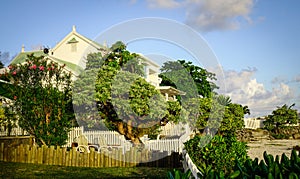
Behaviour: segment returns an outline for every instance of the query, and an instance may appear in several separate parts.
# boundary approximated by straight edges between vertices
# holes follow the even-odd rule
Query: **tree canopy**
[[[188,98],[197,96],[199,95],[203,97],[211,97],[214,90],[218,88],[216,84],[211,81],[216,80],[215,74],[207,71],[207,70],[198,66],[192,64],[192,62],[188,62],[184,60],[178,60],[176,61],[171,61],[165,62],[161,68],[161,74],[158,76],[162,78],[161,86],[171,86],[183,91],[186,92]]]
[[[272,110],[272,114],[267,116],[266,119],[266,121],[264,121],[265,128],[275,134],[279,134],[281,130],[282,129],[290,127],[291,125],[295,125],[299,123],[299,119],[298,114],[296,109],[291,109],[293,108],[295,104],[293,104],[290,106],[289,106],[285,104],[283,106],[279,107],[273,111]]]
[[[143,60],[138,54],[132,53],[127,50],[125,45],[121,42],[116,42],[110,49],[109,53],[103,57],[99,54],[90,54],[87,59],[87,67],[86,72],[81,75],[78,80],[79,88],[76,89],[76,100],[74,99],[75,108],[81,108],[84,106],[96,107],[98,114],[86,114],[86,115],[94,118],[88,122],[94,121],[93,124],[102,122],[103,120],[107,128],[117,131],[136,144],[142,143],[139,138],[145,134],[150,134],[156,131],[160,124],[160,120],[168,114],[167,110],[168,106],[163,97],[158,90],[144,79]],[[84,98],[91,92],[93,92],[92,99]],[[90,77],[93,72],[97,76],[93,79]],[[94,88],[93,91],[85,87],[88,86]],[[89,100],[91,102],[84,102],[85,99]],[[89,69],[90,65],[94,68]],[[95,81],[89,83],[90,80]]]

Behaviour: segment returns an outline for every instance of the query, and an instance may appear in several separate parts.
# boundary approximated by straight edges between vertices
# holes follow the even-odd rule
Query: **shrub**
[[[247,149],[246,143],[238,141],[235,136],[230,136],[224,137],[219,135],[211,136],[207,135],[205,136],[196,136],[192,139],[185,143],[185,148],[200,171],[205,171],[208,166],[211,166],[211,170],[216,171],[224,171],[225,174],[231,173],[236,162],[238,162],[242,164],[246,161],[247,157],[247,153],[246,149]],[[207,145],[203,146],[207,141],[211,141]]]
[[[1,75],[1,79],[8,82],[2,85],[7,91],[7,96],[11,99],[14,106],[13,112],[15,112],[18,118],[18,123],[21,128],[25,130],[31,135],[35,137],[38,144],[49,145],[63,145],[68,137],[68,132],[72,126],[71,123],[74,118],[72,107],[71,99],[72,92],[71,87],[71,74],[65,69],[65,65],[61,66],[58,64],[43,56],[37,57],[32,54],[27,56],[26,63],[13,64],[8,67],[5,74]]]

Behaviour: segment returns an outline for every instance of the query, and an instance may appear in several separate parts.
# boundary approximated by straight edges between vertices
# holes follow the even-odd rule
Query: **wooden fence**
[[[42,147],[26,145],[20,145],[14,148],[10,148],[1,143],[0,150],[0,161],[11,162],[32,163],[39,164],[54,165],[67,166],[90,167],[129,167],[138,166],[161,167],[168,167],[173,168],[182,167],[181,160],[180,162],[181,156],[179,153],[173,153],[169,156],[167,152],[156,152],[150,151],[146,149],[142,149],[132,148],[124,154],[122,150],[117,149],[109,151],[99,153],[93,150],[89,153],[82,153],[78,152],[75,148],[63,148],[51,146],[52,147],[42,146]]]

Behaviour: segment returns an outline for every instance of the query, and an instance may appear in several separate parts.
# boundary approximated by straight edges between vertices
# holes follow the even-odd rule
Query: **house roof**
[[[10,64],[16,64],[25,62],[25,60],[27,57],[27,55],[32,54],[33,52],[34,56],[38,57],[43,55],[45,56],[44,52],[41,50],[37,51],[34,51],[22,52],[17,55],[11,62]]]
[[[32,54],[36,57],[43,56],[47,57],[55,62],[59,63],[60,64],[66,64],[66,69],[72,72],[76,75],[83,71],[82,67],[79,66],[70,62],[65,61],[61,59],[59,59],[50,55],[44,54],[45,53],[41,50],[38,51],[22,52],[17,55],[12,61],[11,64],[13,64],[22,63],[26,61],[27,57],[27,55]]]

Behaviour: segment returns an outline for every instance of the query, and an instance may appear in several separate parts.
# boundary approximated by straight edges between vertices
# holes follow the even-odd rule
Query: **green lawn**
[[[173,170],[166,168],[142,167],[116,168],[94,168],[72,167],[53,166],[33,164],[16,163],[4,162],[0,162],[0,178],[75,178],[134,178],[166,178],[168,171]]]

